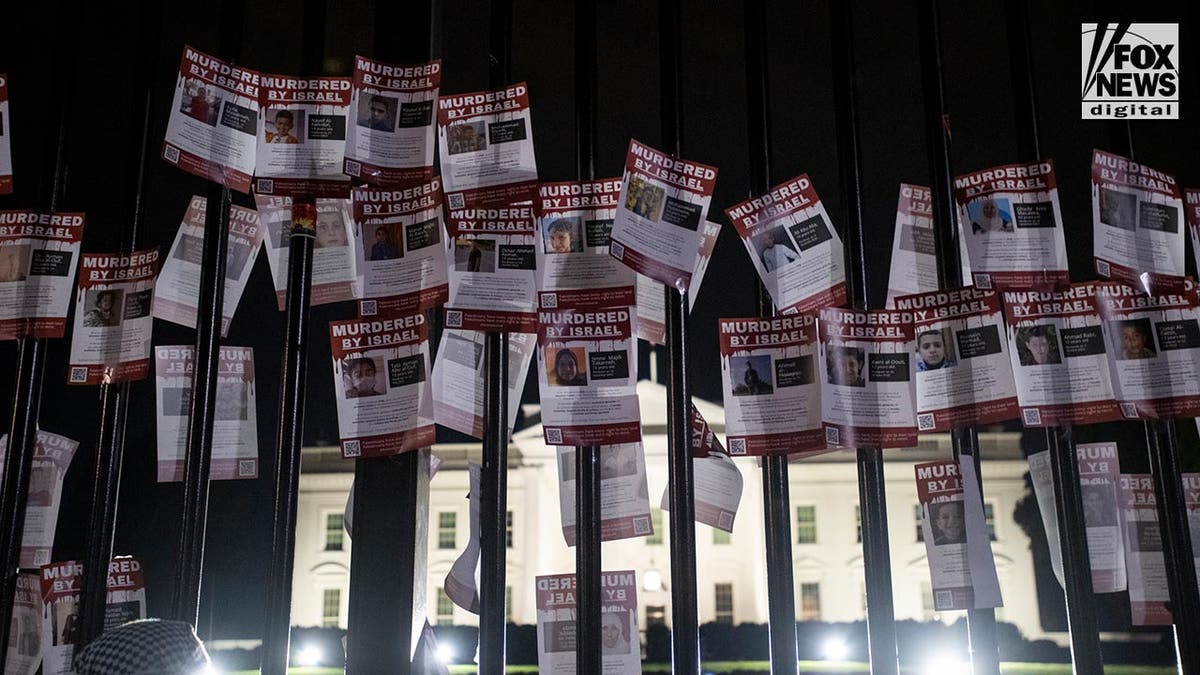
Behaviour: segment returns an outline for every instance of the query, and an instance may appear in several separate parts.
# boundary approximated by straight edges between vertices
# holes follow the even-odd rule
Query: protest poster
[[[1003,606],[983,508],[974,474],[974,459],[964,455],[965,461],[947,460],[916,464],[914,468],[921,513],[920,526],[929,566],[935,611],[982,609]],[[971,474],[971,486],[966,486],[968,469]]]
[[[824,424],[826,442],[832,446],[881,448],[912,447],[917,444],[914,403],[914,342],[912,314],[904,311],[884,310],[869,311],[826,308],[820,311],[819,352],[817,359],[820,370],[822,419]]]
[[[1184,239],[1181,192],[1175,177],[1124,157],[1093,149],[1091,172],[1091,198],[1094,233],[1094,261],[1098,276],[1132,285],[1151,295],[1180,291],[1184,281]]]
[[[66,561],[43,565],[40,569],[42,669],[43,675],[70,675],[75,672],[72,666],[75,647],[81,636],[79,608],[83,578],[83,563],[78,561]],[[104,625],[106,630],[127,622],[146,618],[146,597],[141,563],[136,558],[118,557],[109,563],[106,587],[107,591]]]
[[[447,256],[442,232],[441,183],[437,177],[428,182],[404,188],[384,189],[367,186],[357,187],[353,190],[353,233],[355,253],[362,276],[362,296],[368,298],[391,297],[398,303],[396,308],[410,314],[446,302],[448,297]]]
[[[20,572],[15,575],[15,594],[13,602],[8,645],[3,671],[9,675],[35,675],[41,663],[41,617],[42,607],[39,574]]]
[[[732,458],[726,454],[714,451],[702,457],[693,456],[694,516],[695,521],[723,531],[732,533],[734,523],[742,494],[744,481],[741,472]],[[665,486],[660,501],[660,508],[664,511],[670,511],[669,490]]]
[[[278,308],[282,311],[285,305],[288,279],[288,266],[291,238],[295,236],[306,236],[315,238],[312,253],[312,280],[310,305],[321,305],[356,299],[362,295],[358,257],[350,244],[354,239],[350,200],[338,199],[315,199],[314,222],[309,226],[293,223],[293,198],[255,195],[260,225],[265,232],[262,237],[273,279]]]
[[[6,73],[0,72],[0,194],[11,194],[13,190],[13,170],[11,154],[11,136],[9,102],[8,79]]]
[[[254,189],[259,194],[299,197],[348,197],[351,181],[343,172],[343,154],[346,147],[347,118],[350,108],[351,80],[344,77],[297,77],[282,75],[262,74]]]
[[[886,308],[895,309],[894,300],[899,296],[930,292],[939,289],[938,271],[936,255],[936,233],[933,227],[931,195],[930,188],[902,183],[900,187],[895,223]]]
[[[995,292],[968,288],[901,296],[895,299],[895,309],[911,312],[916,346],[915,361],[917,427],[919,432],[946,431],[956,427],[1000,422],[1017,417],[1019,409],[999,298]]]
[[[1092,301],[1099,287],[1095,282],[1070,285],[1060,290],[1032,291],[1004,291],[1003,296],[1008,331],[1009,351],[1023,424],[1027,427],[1041,427],[1068,424],[1085,424],[1116,420],[1122,416],[1114,399],[1101,321]]]
[[[816,376],[817,332],[815,317],[809,312],[801,315],[719,320],[721,367],[726,416],[725,427],[729,454],[733,456],[801,453],[824,450],[826,445],[821,416],[822,387]]]
[[[503,89],[438,97],[438,130],[441,170],[448,209],[452,211],[475,207],[501,207],[534,200],[538,195],[537,173],[532,132],[528,87],[524,81]]]
[[[485,333],[446,328],[443,332],[432,370],[432,388],[434,421],[438,424],[482,440],[484,432],[484,400],[486,388],[486,371],[484,354]],[[523,333],[509,333],[508,338],[508,388],[506,424],[510,435],[515,423],[526,378],[536,344],[536,335]]]
[[[1095,593],[1107,593],[1125,590],[1127,585],[1124,550],[1120,517],[1117,506],[1117,479],[1119,472],[1116,444],[1112,442],[1077,444],[1076,449],[1079,470],[1093,588]],[[1050,450],[1030,454],[1028,459],[1035,495],[1046,533],[1053,571],[1060,584],[1064,584],[1055,494],[1050,463]]]
[[[153,317],[191,328],[196,326],[202,271],[202,254],[206,207],[206,198],[193,195],[154,287]],[[231,204],[228,219],[228,236],[221,327],[221,336],[225,336],[247,284],[263,235],[257,212]]]
[[[435,439],[431,395],[427,374],[429,370],[428,330],[424,313],[330,322],[330,333],[333,368],[333,383],[337,405],[340,445],[343,458],[374,457],[402,453],[431,445]]]
[[[447,221],[447,231],[451,239],[449,247],[449,299],[445,308],[445,327],[482,331],[536,333],[536,237],[533,206],[529,203],[501,208],[471,208],[450,212]]]
[[[691,407],[691,449],[693,458],[702,458],[714,453],[728,454],[713,430],[694,404]]]
[[[577,608],[575,573],[539,576],[535,578],[538,651],[538,672],[544,675],[574,675],[579,672],[576,666]],[[601,636],[602,674],[607,675],[638,675],[642,672],[640,635],[638,625],[636,571],[606,571],[601,573]]]
[[[650,514],[644,450],[640,442],[600,447],[601,541],[611,541],[655,534]],[[576,546],[576,493],[577,447],[557,446],[559,500],[562,530],[567,546]]]
[[[824,307],[843,305],[846,301],[845,266],[842,241],[832,226],[829,217],[808,176],[804,174],[774,187],[768,192],[725,210],[742,239],[757,272],[779,312],[786,314],[813,311]]]
[[[1200,189],[1193,189],[1189,188],[1184,190],[1184,208],[1188,230],[1193,245],[1192,247],[1194,260],[1200,262]]]
[[[0,211],[0,340],[19,339],[24,337],[45,338],[62,338],[64,334],[80,251],[85,218],[83,213],[44,213],[33,211]]]
[[[210,472],[210,480],[254,479],[259,475],[254,356],[252,348],[222,345],[219,351]],[[194,361],[194,346],[155,346],[155,375],[157,406],[157,482],[174,482],[183,480]]]
[[[453,563],[443,582],[444,591],[454,604],[467,611],[478,615],[480,611],[480,601],[478,587],[480,544],[479,524],[481,467],[478,463],[470,462],[468,466],[469,480],[469,536],[465,548]]]
[[[35,568],[50,562],[62,497],[64,477],[78,446],[78,442],[63,436],[39,429],[36,433],[34,451],[31,464],[25,520],[18,566],[22,568]],[[8,438],[6,434],[0,437],[0,482],[4,474],[3,463],[7,452]]]
[[[1119,493],[1120,521],[1125,532],[1124,549],[1132,625],[1172,625],[1172,616],[1167,606],[1170,599],[1161,535],[1158,522],[1156,500],[1152,477],[1148,474],[1123,474],[1119,474]]]
[[[385,63],[355,55],[349,112],[355,117],[354,124],[347,126],[343,172],[370,185],[391,188],[426,182],[432,177],[434,142],[434,126],[433,109],[438,98],[441,76],[441,60],[409,65]]]
[[[537,231],[542,245],[537,248],[538,289],[542,292],[556,292],[560,299],[573,300],[571,291],[584,291],[586,295],[594,288],[613,288],[630,289],[629,304],[633,304],[632,288],[635,284],[635,273],[610,255],[611,232],[622,185],[620,178],[608,178],[595,181],[543,183],[539,186],[539,195],[535,205]]]
[[[639,338],[658,345],[665,344],[666,330],[665,322],[666,286],[642,274],[636,274],[636,285],[637,334]],[[688,297],[689,309],[693,308],[705,272],[720,230],[720,225],[707,221],[704,225],[699,252],[688,289]]]
[[[588,303],[566,304],[556,293],[542,293],[538,320],[538,373],[544,440],[549,445],[611,445],[640,442],[641,434],[639,403],[636,391],[637,365],[631,307]]]
[[[671,156],[631,139],[627,154],[622,186],[612,228],[610,254],[638,273],[681,292],[688,291],[698,256],[701,238],[701,226],[706,220],[717,174],[717,168]]]
[[[249,193],[256,164],[256,144],[260,100],[260,73],[235,66],[185,45],[182,56],[162,152],[163,159],[185,171],[243,193]]]
[[[152,297],[160,257],[157,247],[127,254],[82,254],[71,345],[68,384],[107,384],[144,379],[149,373],[152,324]]]
[[[965,240],[975,286],[982,289],[1053,289],[1067,286],[1070,282],[1056,181],[1052,161],[1045,161],[998,166],[959,176],[954,179],[954,194],[962,235]]]
[[[1124,418],[1157,419],[1200,416],[1200,322],[1197,315],[1200,298],[1193,280],[1186,277],[1177,291],[1159,287],[1159,295],[1149,296],[1136,288],[1115,282],[1101,283],[1092,299],[1103,323],[1114,395]]]

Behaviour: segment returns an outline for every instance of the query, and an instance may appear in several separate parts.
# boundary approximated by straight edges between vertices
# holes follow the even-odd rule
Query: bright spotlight
[[[657,569],[652,569],[645,572],[643,576],[643,590],[650,592],[654,592],[661,591],[663,587],[663,582],[661,573]]]
[[[845,641],[840,638],[834,638],[826,639],[822,647],[822,654],[824,659],[830,661],[845,661],[849,655],[849,648]]]
[[[454,653],[452,648],[448,645],[444,644],[440,644],[437,649],[436,653],[436,657],[439,662],[444,664],[448,664],[454,659]]]
[[[970,663],[964,660],[959,656],[952,654],[937,654],[926,663],[925,672],[938,673],[941,675],[969,675],[972,671]]]
[[[319,647],[312,645],[307,645],[299,650],[296,654],[295,659],[296,665],[303,667],[311,667],[320,665],[323,658],[323,654]]]

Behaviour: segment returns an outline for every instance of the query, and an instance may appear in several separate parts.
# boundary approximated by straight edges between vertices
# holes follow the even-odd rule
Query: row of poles
[[[355,460],[355,552],[351,565],[347,668],[352,673],[407,673],[424,610],[428,516],[429,449],[393,457]],[[263,674],[286,675],[312,268],[311,204],[297,199],[290,236],[285,342],[276,453],[274,522],[268,614],[263,645]],[[195,624],[200,602],[229,203],[230,190],[213,185],[208,193],[183,503],[172,609],[175,618]],[[672,659],[675,673],[700,673],[687,345],[688,304],[683,292],[666,288],[668,443],[672,600]],[[481,482],[480,673],[503,673],[505,658],[508,336],[489,332],[485,342],[485,432]],[[1200,605],[1180,479],[1179,445],[1173,421],[1146,423],[1174,618],[1179,673],[1200,673]],[[1056,494],[1072,655],[1076,673],[1102,672],[1102,665],[1072,429],[1047,429]],[[830,3],[837,141],[850,300],[859,309],[868,307],[852,6],[836,2]],[[0,515],[4,583],[0,593],[0,627],[11,620],[47,341],[29,338],[20,341]],[[112,555],[129,385],[103,385],[81,611],[83,644],[103,632],[106,564]],[[951,190],[953,172],[943,77],[938,0],[921,0],[918,7],[925,120],[940,285],[952,288],[963,284]],[[862,447],[857,452],[868,613],[868,650],[873,674],[899,673],[881,449]],[[775,455],[762,460],[771,673],[796,673],[797,661],[787,459]],[[600,673],[600,448],[577,448],[577,663],[579,673]],[[124,251],[134,251],[145,214],[147,166],[157,146],[152,137],[161,1],[142,0],[133,102],[138,139],[128,147]],[[750,188],[760,195],[772,186],[767,32],[770,23],[762,0],[744,2]],[[596,0],[575,0],[576,176],[580,181],[596,178],[597,72]],[[374,55],[379,60],[407,63],[430,60],[438,50],[440,2],[381,2],[376,5]],[[51,125],[43,155],[52,159],[41,180],[36,204],[47,211],[60,210],[66,186],[67,128],[76,39],[63,39],[53,61],[55,88],[47,106]],[[1006,0],[1019,158],[1024,162],[1040,159],[1037,106],[1029,46],[1027,0]],[[659,0],[662,147],[678,157],[683,155],[681,10],[679,0]],[[492,0],[488,82],[494,90],[512,82],[512,0]],[[1000,673],[994,611],[970,610],[967,625],[974,674]],[[326,0],[304,0],[301,74],[320,75],[323,70]],[[245,0],[222,0],[219,57],[234,64],[239,60]],[[953,454],[980,463],[976,431],[969,427],[952,432]],[[1113,149],[1132,157],[1130,125],[1114,123]],[[63,36],[78,34],[78,14],[62,13]],[[759,315],[774,313],[768,295],[759,286]],[[0,655],[6,652],[9,635],[0,630]]]

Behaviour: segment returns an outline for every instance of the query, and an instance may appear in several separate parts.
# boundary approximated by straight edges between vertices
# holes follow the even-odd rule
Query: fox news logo
[[[1104,23],[1083,23],[1082,28],[1082,119],[1178,119],[1180,95],[1178,24]]]

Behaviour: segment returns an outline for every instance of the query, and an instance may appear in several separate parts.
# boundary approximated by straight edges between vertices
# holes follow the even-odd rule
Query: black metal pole
[[[230,188],[213,184],[208,189],[197,314],[196,336],[183,483],[183,511],[177,550],[176,575],[173,603],[175,619],[197,625],[204,563],[214,418],[226,260],[228,244],[228,215],[231,201]],[[245,0],[223,0],[221,6],[221,36],[219,42],[218,57],[230,63],[237,62],[240,52]]]
[[[918,7],[925,129],[930,168],[930,180],[940,289],[957,288],[963,285],[957,223],[952,189],[953,181],[950,134],[943,117],[946,112],[938,0],[923,0]],[[994,609],[968,609],[967,614],[968,641],[973,673],[977,675],[999,675],[1000,669]],[[950,430],[953,458],[971,457],[979,488],[978,499],[983,498],[981,465],[976,428],[972,426]]]
[[[105,621],[107,570],[113,551],[130,384],[122,381],[118,384],[102,384],[100,394],[102,412],[98,438],[89,527],[87,539],[80,609],[80,648],[103,634]],[[154,88],[161,28],[161,0],[143,0],[139,5],[138,45],[136,50],[134,74],[135,107],[131,119],[140,120],[136,138],[129,144],[127,160],[127,178],[130,182],[125,209],[125,218],[129,228],[122,250],[131,253],[137,249],[138,233],[145,219],[144,193],[147,166],[153,152],[150,137],[153,120]]]
[[[20,340],[15,367],[15,383],[0,505],[0,556],[3,566],[3,585],[0,589],[0,627],[11,625],[20,559],[33,454],[35,449],[37,422],[39,417],[47,344],[47,339],[25,337]],[[67,173],[67,139],[70,115],[69,102],[75,79],[75,61],[78,51],[79,12],[62,12],[57,39],[64,41],[54,51],[51,75],[55,84],[45,107],[49,130],[42,155],[48,159],[45,171],[40,177],[37,201],[39,208],[52,212],[59,210],[65,193]],[[3,661],[9,645],[9,629],[0,630],[0,672],[4,669]]]
[[[771,672],[775,675],[798,672],[798,654],[791,532],[788,460],[786,455],[770,455],[762,458],[761,471],[763,484],[764,528],[767,575]],[[767,42],[767,20],[763,0],[747,0],[745,4],[745,40],[750,160],[749,164],[750,186],[752,194],[765,194],[772,185]],[[768,293],[760,281],[757,285],[759,316],[771,316],[775,312]]]
[[[852,3],[835,2],[830,4],[833,57],[837,141],[843,203],[848,293],[852,306],[864,310],[868,307],[866,263],[863,245],[864,231],[860,141],[858,135],[856,76],[853,35]],[[883,455],[881,448],[857,448],[857,460],[863,554],[867,601],[868,646],[872,674],[898,674],[898,658],[888,537]]]
[[[671,566],[673,672],[678,673],[698,673],[700,668],[697,606],[696,545],[694,514],[694,474],[690,444],[690,395],[687,367],[687,330],[689,314],[686,290],[669,287],[665,288],[665,314],[668,369],[667,392],[668,487],[670,508],[669,519]],[[662,134],[664,149],[671,154],[681,157],[683,129],[681,10],[679,0],[659,0],[659,39],[661,80]]]
[[[481,675],[500,675],[504,672],[506,649],[505,591],[506,587],[506,541],[508,430],[507,426],[509,339],[508,333],[488,332],[485,336],[484,432],[480,484],[480,568],[479,671]],[[511,83],[512,13],[512,0],[491,0],[491,52],[489,66],[489,83],[491,90],[499,89]]]

